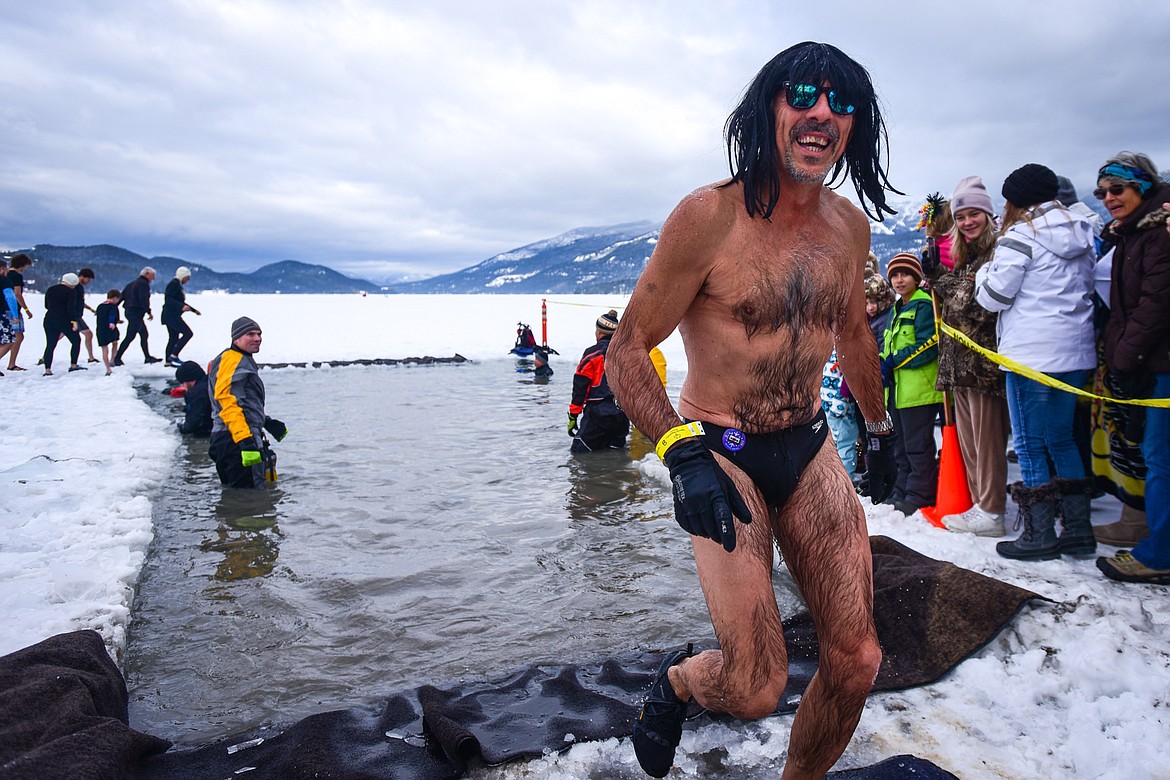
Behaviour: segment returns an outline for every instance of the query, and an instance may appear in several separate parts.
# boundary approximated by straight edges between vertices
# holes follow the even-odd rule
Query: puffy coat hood
[[[1069,210],[1056,201],[1050,201],[1033,208],[1030,212],[1032,219],[1031,227],[1025,222],[1013,226],[1011,230],[1023,233],[1031,240],[1050,253],[1064,260],[1076,260],[1082,256],[1086,246],[1092,246],[1094,233],[1090,222],[1083,216]]]

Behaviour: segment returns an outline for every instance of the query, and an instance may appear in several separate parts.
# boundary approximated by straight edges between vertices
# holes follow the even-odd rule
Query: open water
[[[570,456],[565,426],[572,374],[561,368],[548,384],[534,384],[512,359],[451,365],[264,370],[268,413],[286,422],[291,433],[279,445],[279,486],[267,491],[224,490],[206,456],[206,440],[185,439],[173,475],[156,505],[155,532],[134,605],[125,664],[132,726],[183,745],[202,744],[263,725],[284,725],[318,712],[377,702],[402,689],[461,680],[491,680],[529,663],[594,662],[613,654],[714,642],[687,537],[675,524],[664,476],[645,437],[633,433],[630,451]],[[141,389],[150,403],[171,416],[182,404],[161,395],[162,384]],[[785,574],[776,578],[783,613],[797,611],[797,593]]]

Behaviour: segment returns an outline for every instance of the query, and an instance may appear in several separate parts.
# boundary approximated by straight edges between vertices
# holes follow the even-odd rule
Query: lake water
[[[670,498],[648,441],[635,432],[630,451],[570,456],[565,426],[573,373],[560,367],[548,385],[535,384],[511,359],[448,365],[264,370],[268,413],[285,421],[291,434],[279,445],[279,486],[267,491],[223,490],[206,455],[206,440],[187,439],[155,511],[156,532],[134,605],[125,664],[132,726],[183,745],[201,744],[265,724],[286,724],[317,712],[382,701],[389,693],[427,683],[492,679],[528,663],[592,662],[614,654],[714,642],[687,537],[674,522]],[[176,415],[177,403],[163,395],[160,380],[140,390],[163,414]],[[787,575],[776,577],[784,614],[796,611],[798,599]]]

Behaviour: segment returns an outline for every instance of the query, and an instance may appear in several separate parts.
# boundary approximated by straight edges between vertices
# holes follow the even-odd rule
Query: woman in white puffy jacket
[[[1056,173],[1041,165],[1031,163],[1016,170],[1005,179],[1002,194],[1008,200],[993,260],[976,273],[976,299],[983,308],[999,313],[997,331],[1000,354],[1080,389],[1096,365],[1092,296],[1095,255],[1092,227],[1086,218],[1063,207],[1055,198],[1058,187]],[[1089,513],[1091,487],[1073,437],[1073,415],[1077,396],[1009,371],[1006,389],[1015,447],[1023,480],[1011,486],[1011,494],[1018,508],[1016,526],[1023,525],[1023,534],[1014,541],[998,543],[997,551],[1005,557],[1024,560],[1058,559],[1061,554],[1091,556],[1096,550]],[[1054,532],[1057,513],[1063,518],[1060,537]],[[1049,471],[1049,458],[1057,473]]]

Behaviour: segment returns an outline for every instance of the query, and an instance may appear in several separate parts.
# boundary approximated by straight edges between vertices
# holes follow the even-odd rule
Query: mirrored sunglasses
[[[826,89],[814,84],[791,82],[784,82],[786,101],[790,107],[799,110],[808,110],[814,106],[822,92],[826,94],[830,110],[839,115],[849,115],[855,112],[855,106],[847,101],[833,89]]]
[[[1104,200],[1107,194],[1117,197],[1121,196],[1129,185],[1115,183],[1107,187],[1098,187],[1093,192],[1094,197],[1099,200]]]

